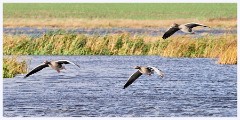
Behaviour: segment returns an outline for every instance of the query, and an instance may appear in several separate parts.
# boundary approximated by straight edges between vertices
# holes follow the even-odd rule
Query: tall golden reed
[[[16,56],[11,56],[13,57],[3,58],[3,78],[11,78],[18,74],[26,73],[27,71],[27,65],[25,60],[21,61],[18,61]]]
[[[116,34],[104,36],[93,36],[70,34],[58,34],[44,35],[38,38],[34,38],[23,36],[14,36],[4,35],[4,40],[3,44],[4,52],[3,50],[4,55],[158,55],[168,57],[188,57],[197,58],[201,57],[214,58],[219,58],[219,63],[224,64],[237,64],[237,35],[227,34],[219,36],[215,36],[207,35],[203,37],[195,38],[190,37],[192,36],[173,36],[166,40],[161,39],[161,36],[154,37],[150,36],[132,36],[126,32],[122,34]]]

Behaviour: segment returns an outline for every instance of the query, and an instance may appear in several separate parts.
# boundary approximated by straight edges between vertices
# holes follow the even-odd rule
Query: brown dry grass
[[[31,19],[15,18],[17,19],[6,18],[5,20],[4,18],[3,26],[6,27],[53,27],[66,28],[70,27],[75,28],[79,27],[82,28],[93,28],[100,27],[104,28],[117,27],[129,27],[133,28],[154,27],[168,27],[173,23],[177,23],[181,24],[190,22],[194,22],[201,23],[207,25],[211,27],[216,27],[235,28],[237,25],[237,20],[235,19],[211,19],[202,21],[197,19],[186,19],[166,20],[135,20],[117,19],[113,20],[105,19],[95,19],[91,20],[87,19],[78,19],[74,18],[68,19],[61,18],[63,19],[57,18],[59,19]]]

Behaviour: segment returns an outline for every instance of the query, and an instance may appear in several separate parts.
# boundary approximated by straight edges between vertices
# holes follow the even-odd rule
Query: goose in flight
[[[160,77],[163,77],[164,75],[164,73],[160,70],[158,68],[154,67],[146,66],[148,67],[142,66],[137,66],[134,68],[139,70],[137,71],[130,76],[126,84],[125,84],[123,89],[127,88],[128,86],[132,84],[135,80],[143,74],[147,75],[151,76],[149,75],[154,74],[154,70]]]
[[[167,31],[166,31],[162,37],[164,39],[168,38],[169,37],[179,30],[180,30],[185,33],[194,34],[195,34],[193,30],[191,29],[198,26],[206,27],[210,27],[209,28],[211,27],[202,24],[194,23],[181,24],[181,25],[174,23],[174,25],[173,23]]]
[[[24,78],[26,78],[31,75],[41,70],[46,67],[50,67],[55,70],[59,73],[60,73],[60,70],[65,69],[66,69],[64,65],[63,67],[63,64],[72,64],[78,66],[76,67],[80,67],[80,66],[74,63],[67,60],[59,60],[55,61],[43,61],[45,62],[41,64],[36,67],[24,76]]]

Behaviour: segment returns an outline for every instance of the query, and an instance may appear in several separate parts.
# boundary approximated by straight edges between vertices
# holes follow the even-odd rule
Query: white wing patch
[[[163,78],[164,74],[162,71],[155,67],[147,66],[153,69],[161,78],[162,76]]]
[[[71,64],[75,65],[80,68],[80,66],[68,60],[59,60],[56,62],[67,62]]]

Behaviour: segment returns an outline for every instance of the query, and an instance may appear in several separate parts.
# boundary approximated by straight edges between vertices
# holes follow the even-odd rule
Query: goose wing
[[[181,30],[177,27],[172,27],[170,28],[166,31],[162,37],[164,39],[168,38],[169,37],[175,33],[176,31]]]
[[[159,68],[148,66],[155,71],[161,78],[162,76],[163,78],[164,74],[161,70],[157,69]]]
[[[137,71],[130,76],[126,84],[125,84],[123,89],[127,88],[127,87],[133,83],[136,79],[142,75],[142,74],[139,70]]]
[[[36,67],[32,70],[26,75],[23,77],[25,78],[41,70],[46,67],[49,67],[48,64],[42,64]]]
[[[190,28],[197,27],[198,26],[209,27],[207,26],[202,24],[196,23],[186,23],[188,24],[183,24],[186,26]]]
[[[80,68],[80,66],[70,61],[66,60],[60,60],[56,61],[57,63],[62,64],[71,64],[75,65]]]

